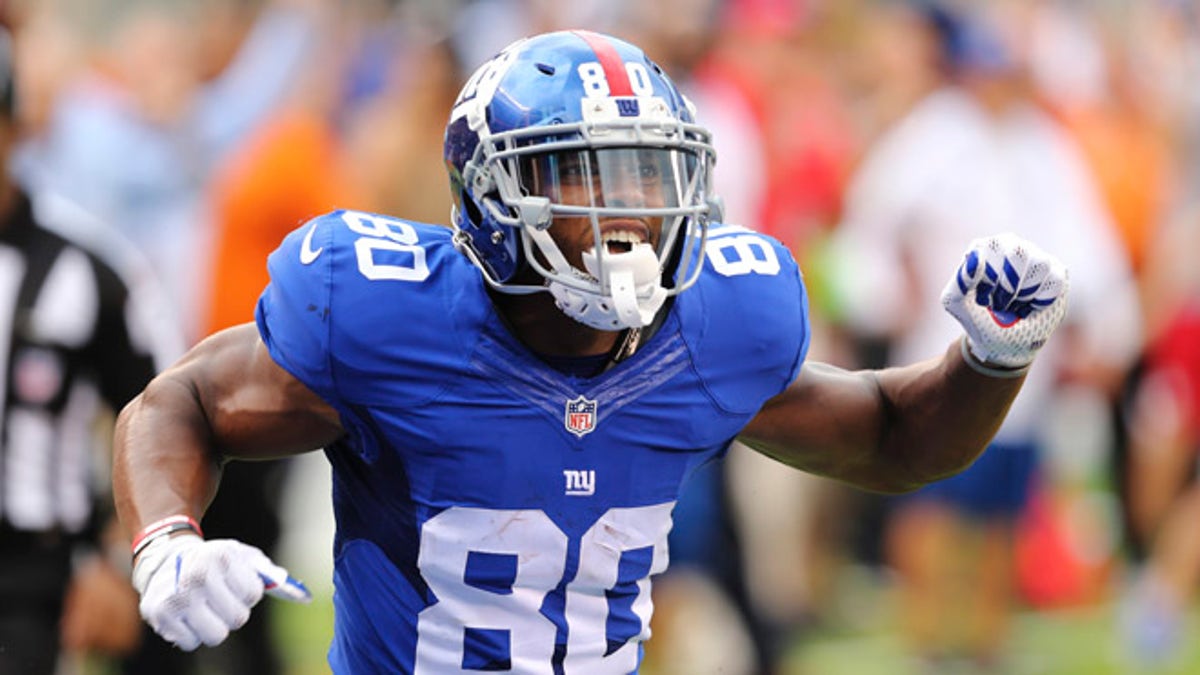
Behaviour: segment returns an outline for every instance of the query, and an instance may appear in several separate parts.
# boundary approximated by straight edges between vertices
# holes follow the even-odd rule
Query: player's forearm
[[[199,520],[215,492],[220,470],[216,455],[210,450],[209,433],[202,410],[190,388],[167,375],[154,380],[144,392],[123,409],[117,420],[114,437],[113,485],[115,502],[119,518],[128,532],[137,532],[150,523],[170,515],[185,514]]]
[[[883,370],[876,375],[882,398],[881,410],[882,418],[879,453],[888,460],[882,464],[893,466],[901,489],[913,489],[929,482],[950,476],[964,469],[977,458],[997,432],[1024,381],[1024,376],[998,377],[982,374],[966,363],[959,344],[956,340],[940,360],[906,368]]]
[[[905,367],[876,371],[847,371],[820,363],[806,364],[799,378],[786,392],[768,402],[739,437],[744,443],[790,466],[874,491],[894,493],[907,491],[965,468],[980,453],[997,430],[1023,379],[992,378],[972,370],[964,361],[957,342],[941,357]]]

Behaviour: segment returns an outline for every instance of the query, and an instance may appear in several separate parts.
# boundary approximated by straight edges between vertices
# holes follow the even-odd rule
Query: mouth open
[[[637,244],[648,243],[648,232],[645,226],[639,225],[612,224],[604,227],[601,232],[601,240],[607,253],[615,254],[631,252]]]

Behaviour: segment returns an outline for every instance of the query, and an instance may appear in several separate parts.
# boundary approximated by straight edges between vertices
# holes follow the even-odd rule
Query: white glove
[[[251,609],[264,595],[265,583],[260,570],[274,578],[287,578],[287,572],[276,565],[259,549],[231,539],[206,541],[196,535],[186,534],[160,538],[150,543],[138,556],[133,572],[132,583],[141,596],[139,611],[148,624],[163,638],[186,651],[194,650],[201,644],[214,646],[222,642],[231,631],[244,625],[249,618]]]
[[[943,291],[942,302],[947,311],[957,319],[967,333],[966,348],[985,366],[997,366],[1020,371],[1032,362],[1036,354],[1065,316],[1069,285],[1067,269],[1060,261],[1028,241],[1009,233],[972,240],[956,273]]]

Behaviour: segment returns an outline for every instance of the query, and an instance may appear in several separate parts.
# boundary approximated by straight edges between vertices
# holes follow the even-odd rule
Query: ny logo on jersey
[[[576,399],[567,401],[565,411],[564,422],[566,429],[580,438],[594,430],[596,422],[597,401],[586,399],[581,395]]]
[[[569,496],[592,496],[595,492],[595,470],[563,470],[566,484],[565,489],[565,494]]]

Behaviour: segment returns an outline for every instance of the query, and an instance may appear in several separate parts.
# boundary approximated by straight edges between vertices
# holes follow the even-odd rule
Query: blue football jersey
[[[261,337],[278,363],[338,410],[347,435],[325,451],[332,468],[335,518],[335,631],[328,659],[334,672],[437,674],[495,671],[575,675],[637,672],[650,621],[650,577],[666,569],[672,508],[689,473],[720,455],[766,400],[780,392],[797,376],[809,338],[805,292],[798,268],[786,249],[763,235],[735,227],[714,227],[707,245],[705,268],[696,286],[678,296],[662,326],[633,356],[593,378],[573,377],[548,366],[512,336],[492,306],[480,273],[453,245],[450,230],[359,212],[339,211],[315,219],[288,236],[269,261],[271,280],[257,307]]]

